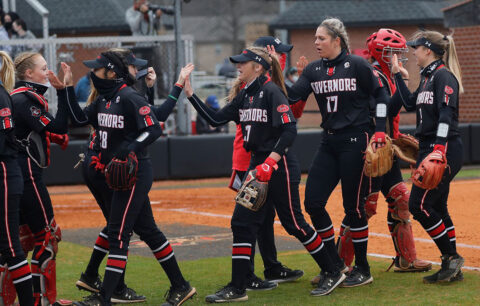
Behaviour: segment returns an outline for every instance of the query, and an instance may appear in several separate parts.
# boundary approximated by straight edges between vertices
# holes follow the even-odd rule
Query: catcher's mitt
[[[375,153],[373,150],[373,146],[372,146],[375,141],[375,137],[372,137],[366,151],[364,172],[366,176],[373,177],[377,177],[382,176],[390,170],[393,164],[393,153],[392,142],[389,136],[385,136],[385,146],[378,148],[377,147]]]
[[[105,175],[108,186],[114,190],[128,190],[132,189],[137,179],[138,161],[134,152],[130,152],[127,157],[126,160],[122,160],[115,158],[112,159],[105,168]]]
[[[267,196],[268,186],[268,182],[261,182],[256,179],[256,170],[249,171],[245,180],[238,192],[235,198],[236,203],[241,205],[249,209],[254,211],[258,211],[262,207],[266,200]]]
[[[399,138],[392,141],[395,155],[402,160],[414,166],[418,157],[419,147],[419,142],[414,136],[406,134],[399,134]]]
[[[423,189],[430,190],[436,188],[441,181],[446,167],[447,167],[447,161],[446,156],[439,151],[434,151],[426,156],[424,160],[420,164],[417,169],[412,172],[412,177],[411,177],[413,184]]]

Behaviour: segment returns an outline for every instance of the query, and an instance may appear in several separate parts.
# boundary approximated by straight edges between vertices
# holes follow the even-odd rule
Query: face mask
[[[294,83],[297,82],[299,77],[295,75],[295,76],[292,77],[292,80]]]
[[[12,22],[6,22],[4,25],[5,29],[8,31],[10,31],[12,28]]]
[[[279,59],[279,61],[282,71],[285,69],[287,56],[285,53],[281,53],[281,55]]]
[[[124,83],[125,82],[115,79],[104,79],[97,77],[93,71],[90,73],[90,77],[95,88],[96,88],[100,95],[108,99],[112,97],[116,92]]]

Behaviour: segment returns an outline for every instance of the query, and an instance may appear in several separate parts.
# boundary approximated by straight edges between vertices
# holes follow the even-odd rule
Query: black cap
[[[421,37],[413,41],[409,41],[405,44],[408,46],[413,47],[411,48],[416,48],[419,46],[423,46],[430,49],[439,55],[443,55],[445,52],[445,50],[440,46],[434,43],[429,41],[428,39],[424,37]]]
[[[279,53],[286,53],[291,51],[293,47],[293,45],[286,44],[282,43],[280,39],[270,36],[259,37],[254,43],[254,46],[267,47],[267,45],[272,45],[275,47],[275,51]]]
[[[102,54],[97,57],[97,58],[93,60],[89,60],[83,61],[83,64],[89,68],[94,69],[103,68],[107,68],[113,70],[115,69],[115,66],[111,60],[110,60]]]
[[[134,54],[132,53],[130,53],[130,54],[126,56],[126,60],[129,65],[132,65],[138,68],[142,68],[146,66],[148,63],[148,61],[144,59],[136,58]]]
[[[270,64],[262,57],[251,51],[247,49],[245,49],[241,54],[232,56],[230,57],[230,61],[234,63],[241,63],[250,61],[254,61],[257,62],[263,66],[266,70],[270,70]]]

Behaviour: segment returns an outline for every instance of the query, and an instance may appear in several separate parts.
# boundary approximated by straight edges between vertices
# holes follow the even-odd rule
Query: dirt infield
[[[150,197],[156,221],[160,223],[182,223],[198,225],[209,225],[221,227],[229,227],[231,214],[233,210],[233,192],[222,186],[226,179],[170,182],[157,182],[150,193]],[[466,266],[480,267],[480,233],[475,230],[479,226],[480,207],[478,199],[480,199],[480,180],[459,180],[452,183],[450,192],[449,205],[449,210],[455,225],[459,253],[466,258]],[[84,186],[70,186],[66,187],[50,187],[57,222],[64,228],[80,228],[99,227],[104,225],[104,219],[92,196]],[[393,249],[386,222],[387,205],[382,196],[378,206],[377,215],[370,220],[370,236],[368,253],[393,255]],[[440,254],[418,222],[412,221],[418,256],[422,258],[438,262]],[[343,217],[340,188],[337,188],[332,195],[327,208],[332,218],[337,233]],[[275,230],[278,235],[287,235],[278,221]],[[301,185],[300,192],[303,202],[305,185]],[[220,187],[202,187],[211,185]],[[192,188],[199,185],[201,188]]]

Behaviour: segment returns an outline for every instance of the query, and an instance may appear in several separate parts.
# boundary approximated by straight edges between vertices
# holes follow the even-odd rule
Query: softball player
[[[259,230],[269,209],[274,206],[282,224],[288,233],[296,237],[310,253],[319,266],[326,271],[325,282],[312,291],[311,295],[317,296],[329,294],[344,280],[345,275],[336,268],[325,249],[321,238],[306,222],[301,211],[298,189],[295,189],[295,183],[290,182],[291,177],[289,164],[291,159],[287,151],[293,142],[296,135],[296,125],[285,95],[286,92],[280,66],[276,58],[270,56],[264,48],[252,47],[243,51],[240,55],[233,56],[229,59],[236,64],[239,72],[239,80],[247,84],[242,90],[239,86],[232,88],[235,98],[223,108],[217,111],[209,109],[195,96],[187,78],[185,91],[195,109],[214,127],[232,120],[241,125],[245,149],[253,154],[249,169],[257,169],[257,179],[269,183],[268,193],[265,205],[258,211],[254,212],[237,203],[232,217],[231,224],[233,235],[232,266],[232,281],[216,293],[206,297],[207,302],[212,303],[244,301],[248,299],[245,289],[252,251]],[[264,75],[272,68],[271,81]]]
[[[109,215],[113,190],[109,188],[106,182],[104,174],[104,164],[101,163],[99,157],[100,149],[98,141],[97,133],[93,131],[89,142],[82,165],[82,175],[87,186],[92,193],[101,209],[107,221]],[[101,280],[98,271],[100,265],[109,250],[108,241],[108,226],[102,229],[96,240],[94,248],[89,262],[85,271],[76,283],[78,288],[92,292],[99,292],[101,284]],[[152,110],[159,121],[165,121],[173,109],[181,92],[186,75],[194,69],[190,64],[182,69],[178,80],[166,101],[160,106],[151,106]],[[124,282],[124,276],[123,274],[110,300],[114,303],[140,302],[146,300],[145,296],[139,295],[132,289],[127,287]],[[135,58],[130,50],[124,49],[111,49],[125,56],[127,62],[130,74],[135,75],[138,68],[146,66],[147,62],[146,60]],[[153,86],[156,76],[152,68],[149,77],[147,87]],[[90,104],[95,98],[97,94],[96,89],[86,104]]]
[[[423,278],[425,283],[446,282],[464,279],[460,271],[465,260],[456,252],[456,241],[454,225],[448,212],[447,203],[451,181],[460,170],[463,162],[463,147],[458,126],[459,93],[463,92],[460,69],[454,43],[453,38],[434,31],[419,31],[414,36],[414,40],[406,43],[414,49],[417,65],[422,68],[420,84],[415,93],[410,93],[400,73],[404,68],[400,68],[396,55],[393,59],[392,71],[395,75],[397,91],[406,110],[411,111],[416,110],[417,124],[415,135],[419,140],[420,151],[416,166],[431,152],[435,152],[446,158],[448,162],[448,167],[438,187],[432,190],[425,190],[413,184],[409,201],[409,209],[413,216],[422,226],[432,238],[441,253],[442,264],[441,269],[432,275]]]
[[[0,254],[1,252],[0,281],[2,287],[0,298],[0,305],[13,305],[16,296],[15,291],[17,292],[20,305],[34,306],[32,287],[32,279],[31,272],[19,239],[19,205],[24,185],[21,171],[16,160],[17,149],[16,147],[13,129],[14,127],[12,109],[12,102],[9,92],[13,89],[14,83],[14,68],[11,58],[4,52],[0,50],[0,56],[2,60],[1,64],[3,72],[0,76],[1,83],[0,90],[0,169],[1,176],[0,191],[0,197],[2,200],[2,205],[0,205],[0,216],[2,221],[0,228]]]
[[[306,185],[305,205],[306,211],[310,214],[313,224],[325,243],[326,248],[338,267],[344,268],[343,261],[339,258],[334,242],[334,231],[332,222],[325,208],[329,197],[339,181],[341,181],[344,210],[346,214],[343,224],[349,225],[352,233],[356,261],[356,265],[341,286],[348,287],[364,285],[373,281],[366,256],[368,237],[368,225],[364,210],[366,192],[363,178],[364,153],[369,139],[369,101],[373,98],[376,102],[376,119],[377,123],[375,136],[377,145],[383,146],[388,97],[386,92],[366,60],[360,57],[348,54],[348,36],[342,22],[334,17],[323,21],[317,29],[315,45],[321,59],[310,63],[305,69],[297,82],[292,86],[289,97],[295,99],[300,98],[304,100],[313,92],[322,115],[322,127],[324,131],[321,142],[310,169]]]
[[[133,230],[146,242],[165,271],[172,285],[169,291],[166,305],[180,305],[193,296],[196,292],[183,277],[169,242],[155,224],[148,196],[153,179],[151,162],[145,148],[161,135],[161,128],[146,99],[129,86],[133,84],[134,80],[128,69],[128,64],[120,54],[113,52],[104,52],[95,60],[84,62],[87,67],[92,68],[91,77],[94,86],[100,96],[82,112],[79,108],[78,104],[72,103],[70,108],[73,121],[78,125],[84,125],[91,124],[98,133],[100,150],[99,157],[100,164],[106,164],[114,158],[125,160],[127,155],[134,152],[138,159],[137,181],[131,190],[123,191],[113,191],[108,219],[108,244],[109,252],[104,279],[99,294],[93,294],[82,302],[76,302],[76,305],[110,305],[112,295],[125,270],[130,236]]]
[[[416,258],[415,244],[409,218],[408,201],[410,194],[402,177],[398,160],[395,156],[392,169],[381,178],[367,178],[371,183],[365,206],[367,220],[375,214],[380,190],[383,194],[388,204],[387,222],[392,238],[396,252],[393,264],[395,272],[412,272],[427,271],[431,269],[431,263]],[[394,54],[401,56],[408,51],[405,39],[402,34],[392,29],[386,29],[382,28],[368,37],[367,45],[374,72],[378,74],[383,85],[392,97],[396,90],[391,70],[391,59]],[[387,115],[388,121],[387,130],[390,137],[395,140],[400,136],[399,129],[399,108],[389,107]],[[341,230],[344,234],[339,241],[341,250],[349,250],[354,248],[347,247],[347,243],[352,244],[351,239],[347,239],[350,233],[343,228]],[[353,258],[353,254],[348,255],[340,253],[347,265]],[[407,81],[408,73],[402,76]]]
[[[71,75],[65,77],[66,87],[47,67],[47,63],[41,54],[30,52],[18,54],[15,60],[16,77],[19,81],[15,85],[15,89],[10,93],[13,101],[13,117],[15,124],[15,136],[19,151],[17,161],[20,166],[24,181],[24,191],[20,203],[20,210],[21,216],[33,234],[35,242],[31,263],[34,296],[36,305],[45,305],[52,304],[56,301],[55,259],[58,248],[58,243],[61,239],[61,231],[55,220],[51,201],[45,184],[43,180],[43,168],[49,167],[50,159],[50,142],[54,141],[60,144],[65,148],[68,142],[67,129],[68,120],[67,100],[75,99],[72,77]],[[42,96],[48,88],[48,82],[57,89],[58,101],[58,110],[55,117],[48,112],[48,101]]]

